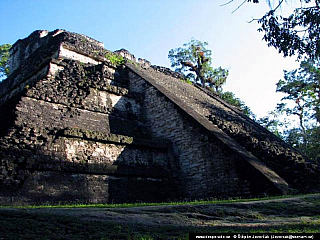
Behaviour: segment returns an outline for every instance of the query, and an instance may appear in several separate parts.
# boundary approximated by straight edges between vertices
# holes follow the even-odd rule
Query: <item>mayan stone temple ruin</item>
[[[0,83],[0,205],[15,205],[49,203],[87,203],[156,202],[176,200],[258,196],[319,191],[319,171],[317,166],[308,163],[301,154],[242,113],[239,109],[231,106],[216,96],[199,87],[182,81],[183,76],[166,68],[152,65],[147,60],[137,59],[124,49],[112,53],[105,49],[102,43],[83,35],[60,30],[51,31],[35,31],[29,37],[17,41],[10,50],[10,76]],[[123,63],[115,64],[110,58],[120,55],[124,57]]]

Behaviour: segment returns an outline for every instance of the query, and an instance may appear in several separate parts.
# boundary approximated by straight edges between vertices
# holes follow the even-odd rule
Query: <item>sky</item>
[[[239,98],[245,102],[258,117],[266,116],[269,111],[273,110],[282,97],[281,93],[276,93],[276,84],[283,76],[283,70],[293,70],[299,66],[295,58],[284,58],[273,48],[268,47],[266,43],[262,40],[263,34],[257,31],[259,25],[254,21],[249,24],[250,20],[259,18],[270,9],[265,1],[261,0],[259,4],[247,3],[233,13],[232,12],[244,1],[235,0],[225,6],[221,6],[231,0],[91,0],[0,0],[0,44],[13,43],[26,37],[36,30],[48,30],[63,29],[73,32],[84,34],[104,43],[106,49],[113,51],[124,48],[131,52],[137,58],[145,58],[155,65],[170,67],[168,53],[170,49],[180,47],[193,38],[202,41],[208,42],[208,49],[212,50],[212,66],[229,69],[229,76],[223,90],[232,92]],[[291,5],[284,8],[289,10]]]

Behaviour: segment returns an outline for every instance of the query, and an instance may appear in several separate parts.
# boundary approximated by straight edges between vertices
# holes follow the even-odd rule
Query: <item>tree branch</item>
[[[279,3],[276,8],[271,11],[276,11],[280,6],[283,2],[285,0],[280,0]]]
[[[243,6],[247,1],[248,0],[244,0],[234,11],[233,10],[231,14],[232,14],[237,11],[241,6],[242,8],[242,4]]]
[[[229,4],[235,0],[230,0],[229,2],[219,5],[221,6],[225,6]]]

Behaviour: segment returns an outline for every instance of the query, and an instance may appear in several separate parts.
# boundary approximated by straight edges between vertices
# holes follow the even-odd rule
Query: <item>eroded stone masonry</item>
[[[10,52],[10,76],[0,83],[0,205],[12,205],[77,202],[86,203],[111,203],[144,201],[151,202],[186,199],[202,199],[216,197],[243,197],[319,191],[319,166],[309,163],[305,157],[239,111],[216,96],[183,81],[183,76],[166,68],[152,65],[147,60],[137,59],[124,49],[112,53],[104,48],[102,43],[83,35],[60,30],[50,31],[35,31],[30,36],[15,43]],[[125,61],[116,65],[109,56],[123,56]]]

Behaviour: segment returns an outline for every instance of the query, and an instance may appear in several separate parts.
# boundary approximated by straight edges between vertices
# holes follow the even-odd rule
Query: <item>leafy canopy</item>
[[[175,68],[175,71],[179,72],[183,74],[190,80],[194,82],[200,83],[204,87],[207,85],[217,92],[222,91],[222,86],[226,81],[227,77],[229,73],[228,70],[224,69],[220,67],[215,69],[211,65],[212,61],[211,54],[211,50],[207,49],[208,42],[202,42],[198,40],[193,39],[189,42],[182,45],[184,46],[169,51],[168,57],[171,62],[171,67]]]
[[[255,118],[255,116],[248,106],[231,92],[222,92],[222,85],[226,83],[226,80],[229,74],[229,71],[220,67],[214,69],[211,65],[212,61],[211,54],[211,50],[207,49],[208,42],[202,42],[198,40],[193,39],[189,42],[182,45],[184,46],[174,49],[170,50],[168,56],[171,62],[171,67],[175,68],[175,71],[179,72],[183,74],[187,77],[188,81],[190,81],[202,84],[202,87],[207,88],[212,91],[220,95],[221,98],[230,104],[239,108],[245,114],[252,118]]]
[[[2,44],[4,45],[0,45],[0,77],[5,77],[9,75],[9,68],[8,64],[9,54],[9,50],[11,47],[11,45],[9,44]]]
[[[284,80],[280,80],[277,84],[277,92],[281,92],[287,95],[281,100],[290,100],[295,103],[295,107],[286,111],[290,114],[299,115],[303,108],[305,111],[303,114],[310,119],[313,119],[319,123],[320,123],[320,61],[309,60],[301,62],[300,69],[289,72],[284,70]]]
[[[234,93],[228,91],[220,94],[221,98],[227,102],[228,103],[234,106],[239,108],[243,113],[253,119],[257,118],[256,117],[255,115],[249,107],[240,99],[236,97]]]
[[[284,70],[284,78],[277,83],[277,91],[285,94],[280,103],[278,103],[276,110],[270,116],[260,120],[260,123],[279,135],[288,143],[299,149],[312,160],[320,160],[320,69],[320,61],[309,60],[301,62],[299,69],[289,72]],[[294,119],[298,120],[296,126],[291,124]],[[289,116],[291,119],[284,119],[284,115]]]
[[[317,59],[320,55],[320,38],[319,34],[320,30],[320,0],[300,0],[300,7],[296,8],[289,16],[283,16],[279,14],[278,8],[285,5],[283,3],[289,1],[282,0],[278,0],[276,5],[272,8],[271,0],[267,0],[271,10],[266,13],[262,18],[256,19],[261,26],[257,31],[264,32],[264,35],[263,39],[267,42],[268,46],[271,46],[277,49],[284,57],[296,55],[298,59],[305,57],[305,59]],[[259,0],[248,0],[248,2],[259,3]]]

